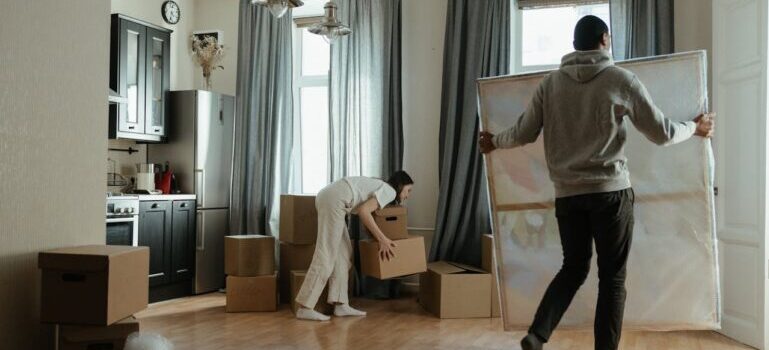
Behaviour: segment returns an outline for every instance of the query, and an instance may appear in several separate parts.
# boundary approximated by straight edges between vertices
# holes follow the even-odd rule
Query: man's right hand
[[[695,133],[696,137],[697,136],[708,138],[712,137],[714,130],[715,125],[714,118],[717,115],[714,113],[708,113],[706,114],[702,114],[696,117],[694,121],[697,125]]]
[[[479,135],[479,141],[478,141],[480,152],[484,154],[490,153],[496,149],[495,145],[494,145],[492,140],[494,135],[486,131],[482,131]]]

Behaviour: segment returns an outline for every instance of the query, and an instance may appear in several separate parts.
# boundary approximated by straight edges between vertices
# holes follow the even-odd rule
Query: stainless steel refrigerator
[[[168,143],[147,145],[148,162],[162,164],[168,160],[183,193],[193,193],[197,195],[197,227],[194,290],[196,294],[214,291],[224,287],[224,237],[229,234],[229,216],[233,155],[234,114],[235,108],[234,97],[208,91],[192,90],[188,91],[171,91],[169,97],[169,128]]]

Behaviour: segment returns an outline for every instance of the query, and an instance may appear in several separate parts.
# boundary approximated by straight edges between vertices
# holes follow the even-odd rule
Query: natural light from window
[[[328,184],[329,145],[328,140],[329,133],[328,96],[330,52],[329,44],[320,36],[309,33],[306,28],[297,28],[295,32],[295,70],[295,115],[295,119],[300,125],[301,159],[301,187],[303,193],[317,193]]]
[[[330,55],[329,54],[329,44],[319,35],[310,34],[307,30],[302,30],[302,50],[304,54],[302,56],[302,76],[328,76]]]
[[[328,162],[328,87],[308,87],[301,90],[301,103],[302,125],[301,131],[302,137],[302,187],[304,193],[317,193],[327,184]]]
[[[585,15],[594,15],[600,18],[610,25],[610,18],[609,3],[603,4],[584,5],[563,7],[521,10],[522,29],[521,34],[521,55],[520,59],[521,65],[526,71],[526,67],[539,67],[559,65],[562,57],[573,51],[573,30],[578,20]]]

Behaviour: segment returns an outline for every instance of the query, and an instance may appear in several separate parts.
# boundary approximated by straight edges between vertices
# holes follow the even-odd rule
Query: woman
[[[386,237],[374,221],[371,213],[390,204],[400,204],[409,197],[414,182],[405,171],[396,171],[387,182],[377,179],[365,177],[349,177],[341,179],[327,186],[319,192],[316,198],[316,206],[318,214],[318,231],[314,256],[296,300],[299,305],[296,315],[298,319],[325,321],[331,317],[313,310],[327,282],[329,286],[328,295],[328,302],[335,305],[334,316],[366,316],[365,312],[350,307],[347,293],[348,287],[348,273],[351,266],[352,248],[346,224],[346,215],[350,213],[357,214],[374,237],[378,240],[380,258],[389,260],[395,256],[393,250],[396,244]]]

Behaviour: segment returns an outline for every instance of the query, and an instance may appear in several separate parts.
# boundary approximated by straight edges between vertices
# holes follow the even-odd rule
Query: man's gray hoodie
[[[549,74],[542,80],[526,110],[512,127],[492,138],[494,145],[499,148],[511,148],[534,142],[542,130],[544,134],[545,152],[551,179],[554,183],[557,198],[584,194],[618,191],[631,187],[624,151],[627,131],[626,117],[651,141],[659,145],[669,145],[689,139],[696,130],[696,122],[672,122],[655,106],[646,89],[633,73],[614,65],[607,50],[573,52],[563,57],[560,69]]]

